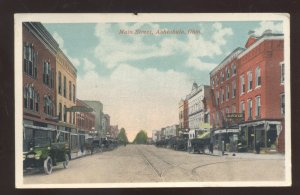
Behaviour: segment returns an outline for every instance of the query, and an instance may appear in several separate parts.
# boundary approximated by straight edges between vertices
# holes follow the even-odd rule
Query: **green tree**
[[[122,127],[118,135],[117,136],[118,139],[124,143],[128,143],[128,140],[125,129],[123,128]]]
[[[134,140],[133,143],[138,144],[146,144],[147,142],[147,138],[148,138],[147,134],[144,130],[140,130],[142,131],[139,131]]]

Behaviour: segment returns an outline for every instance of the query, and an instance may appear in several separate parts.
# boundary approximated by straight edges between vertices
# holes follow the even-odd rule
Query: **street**
[[[119,147],[114,150],[95,154],[72,160],[68,169],[64,169],[63,165],[55,166],[51,175],[46,175],[42,172],[33,171],[24,174],[24,184],[49,184],[92,183],[119,183],[142,182],[179,182],[212,181],[284,181],[284,156],[280,154],[265,154],[237,153],[235,157],[230,154],[223,156],[215,156],[200,154],[195,154],[163,148],[158,148],[152,145],[129,145]]]

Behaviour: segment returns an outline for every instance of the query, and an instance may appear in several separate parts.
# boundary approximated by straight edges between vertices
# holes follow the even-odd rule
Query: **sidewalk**
[[[237,153],[231,152],[225,152],[223,156],[222,153],[222,152],[218,150],[214,150],[212,155],[210,152],[209,154],[209,150],[205,150],[205,153],[208,155],[224,157],[234,158],[245,159],[257,159],[264,160],[277,159],[284,160],[286,155],[278,153],[268,154],[263,153],[259,154],[253,153],[241,153],[235,152]]]

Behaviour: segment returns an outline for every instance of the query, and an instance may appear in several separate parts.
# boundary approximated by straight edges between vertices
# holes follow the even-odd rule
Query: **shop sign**
[[[242,113],[226,113],[226,118],[244,118],[244,114]]]
[[[227,132],[230,133],[238,133],[239,131],[239,129],[227,129]]]
[[[80,106],[73,106],[69,108],[64,109],[67,111],[65,112],[93,112],[93,108],[91,108]]]
[[[226,133],[226,129],[220,129],[222,130],[217,130],[214,132],[215,134]]]

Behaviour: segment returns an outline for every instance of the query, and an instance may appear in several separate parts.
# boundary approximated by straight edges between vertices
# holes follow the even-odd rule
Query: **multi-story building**
[[[241,130],[241,139],[247,144],[248,148],[254,148],[256,142],[260,142],[261,146],[275,151],[278,146],[278,138],[282,132],[282,122],[284,119],[284,64],[283,47],[284,43],[283,38],[283,34],[273,34],[270,30],[266,30],[259,38],[251,34],[246,44],[246,50],[239,55],[239,62],[238,75],[240,79],[239,86],[239,98],[240,112],[243,112],[245,117],[245,121],[239,125]]]
[[[239,48],[234,51],[220,64],[210,73],[212,100],[211,122],[217,136],[219,140],[225,140],[228,144],[238,136],[229,136],[230,134],[238,133],[242,145],[246,146],[249,150],[253,150],[257,142],[268,151],[276,149],[283,150],[278,143],[280,137],[284,134],[282,130],[284,119],[284,77],[283,34],[275,34],[268,30],[258,37],[250,33],[245,49]],[[241,118],[226,117],[226,112],[228,117],[233,113],[242,116]]]
[[[210,83],[211,88],[210,95],[211,93],[210,108],[210,122],[212,126],[212,130],[215,136],[215,144],[221,143],[221,141],[226,140],[226,143],[230,142],[229,139],[233,143],[236,136],[239,132],[238,123],[240,122],[240,118],[227,118],[225,114],[232,113],[238,113],[239,103],[239,97],[238,93],[239,89],[238,86],[239,82],[239,78],[237,70],[238,66],[238,55],[245,50],[239,47],[231,53],[215,68],[210,72]],[[227,132],[226,128],[231,130]]]
[[[28,150],[27,141],[34,137],[47,137],[51,135],[46,131],[42,130],[54,130],[57,128],[56,117],[56,82],[55,78],[56,68],[56,56],[58,49],[58,44],[43,26],[41,23],[33,22],[24,22],[22,31],[23,35],[23,113],[24,135],[24,150]]]
[[[209,99],[210,94],[209,93],[210,89],[208,85],[204,85],[198,86],[197,83],[193,83],[192,90],[190,94],[188,94],[186,98],[188,107],[188,123],[189,129],[194,130],[205,130],[210,129],[209,116],[206,100]]]
[[[111,125],[107,135],[109,134],[109,136],[113,138],[117,138],[118,135],[120,131],[119,130],[118,125],[112,125],[112,127]]]
[[[188,123],[189,125],[188,116],[188,101],[185,99],[181,99],[179,103],[179,128],[183,130],[188,130],[189,126]]]
[[[172,137],[178,136],[179,132],[179,125],[173,125],[165,127],[165,131],[164,132],[165,138],[168,139]]]
[[[103,112],[103,104],[99,101],[83,100],[83,102],[90,106],[90,107],[94,109],[95,113],[95,131],[97,131],[98,136],[105,139],[106,135],[102,129]]]
[[[88,134],[93,134],[95,130],[95,113],[94,111],[92,112],[76,112],[77,128],[77,129],[79,133]],[[76,99],[76,106],[77,106],[88,108],[92,108],[88,105],[82,101],[78,99]]]
[[[110,131],[110,116],[107,114],[103,114],[102,127],[104,135],[105,134]]]
[[[76,69],[66,55],[59,49],[56,56],[57,67],[56,70],[56,85],[57,93],[56,95],[57,99],[57,103],[56,108],[59,119],[58,129],[76,133],[77,132],[76,125],[76,116],[75,112],[68,112],[66,109],[76,105],[76,87],[77,71]]]
[[[158,130],[152,130],[152,141],[155,142],[159,141],[160,139],[159,134],[160,136],[160,131]]]

